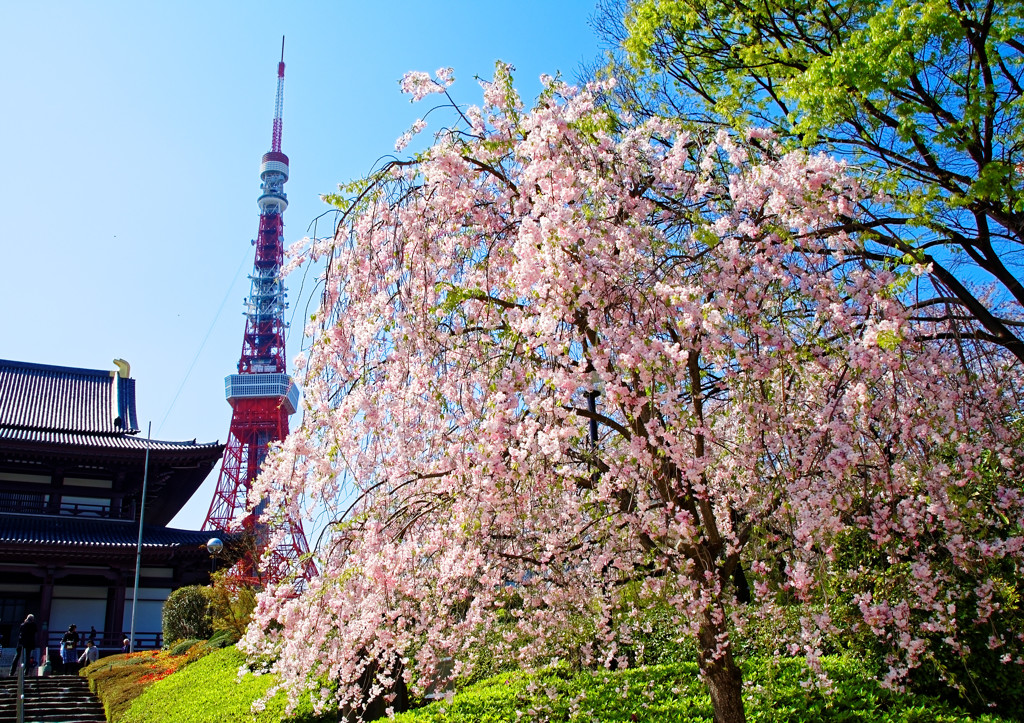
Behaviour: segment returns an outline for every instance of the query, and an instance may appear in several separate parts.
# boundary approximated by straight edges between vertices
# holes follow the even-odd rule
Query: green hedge
[[[657,721],[667,723],[709,723],[713,720],[710,699],[693,663],[677,663],[615,672],[573,673],[564,667],[535,674],[513,673],[497,676],[460,690],[451,701],[440,701],[395,717],[395,723],[520,723],[551,720],[576,722]],[[1011,720],[987,714],[977,718],[934,698],[902,694],[882,689],[859,662],[849,658],[827,658],[823,664],[834,684],[830,693],[807,683],[809,674],[803,659],[753,662],[744,666],[747,717],[750,723],[846,723],[856,721],[876,723],[964,723],[968,721],[998,722]]]

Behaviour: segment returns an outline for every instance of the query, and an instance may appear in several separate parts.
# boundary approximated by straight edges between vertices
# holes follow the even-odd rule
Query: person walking
[[[86,642],[86,646],[82,654],[78,657],[77,662],[80,664],[89,664],[98,661],[99,657],[99,650],[92,640]]]
[[[77,660],[77,651],[78,641],[77,626],[72,623],[61,639],[61,658],[63,666],[63,674],[70,674],[74,672],[74,668]]]
[[[29,614],[20,626],[19,631],[16,653],[10,669],[10,675],[14,676],[23,654],[26,662],[31,658],[36,646],[37,630],[34,615]]]

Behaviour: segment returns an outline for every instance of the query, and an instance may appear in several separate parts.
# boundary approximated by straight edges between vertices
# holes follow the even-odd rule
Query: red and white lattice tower
[[[252,483],[259,473],[271,442],[282,439],[289,433],[288,417],[297,410],[298,390],[287,371],[285,348],[285,290],[281,275],[284,254],[283,217],[288,202],[283,187],[289,176],[289,162],[281,147],[284,76],[284,40],[279,65],[271,150],[262,156],[259,235],[255,241],[255,255],[250,294],[246,301],[246,323],[238,372],[225,377],[226,397],[233,410],[229,433],[216,490],[204,524],[206,530],[227,530],[233,519],[245,515],[248,495]],[[300,520],[289,520],[286,530],[272,530],[285,535],[283,541],[270,551],[270,559],[259,579],[265,583],[279,582],[287,569],[301,578],[307,578],[314,571],[303,556],[309,551]],[[257,547],[264,553],[269,532],[258,520],[258,509],[245,518],[245,525],[254,535]],[[254,577],[254,559],[243,559],[240,564],[242,577]]]

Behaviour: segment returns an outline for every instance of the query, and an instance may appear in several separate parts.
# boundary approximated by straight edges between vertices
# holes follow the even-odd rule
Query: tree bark
[[[731,644],[728,640],[725,622],[725,613],[720,603],[705,612],[698,632],[698,663],[711,697],[715,723],[745,723],[745,713],[742,695],[742,675],[732,655]]]

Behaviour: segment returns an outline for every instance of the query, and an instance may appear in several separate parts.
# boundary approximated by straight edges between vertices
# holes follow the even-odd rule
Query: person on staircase
[[[92,640],[88,640],[85,648],[82,654],[78,657],[77,661],[79,665],[86,665],[95,662],[99,659],[99,650]]]
[[[36,646],[37,628],[34,616],[30,613],[20,625],[16,653],[10,669],[10,675],[14,676],[17,670],[17,666],[22,662],[22,655],[26,663],[32,657]]]
[[[61,646],[62,674],[68,675],[74,673],[76,669],[78,640],[77,627],[75,624],[71,624],[61,639]]]

